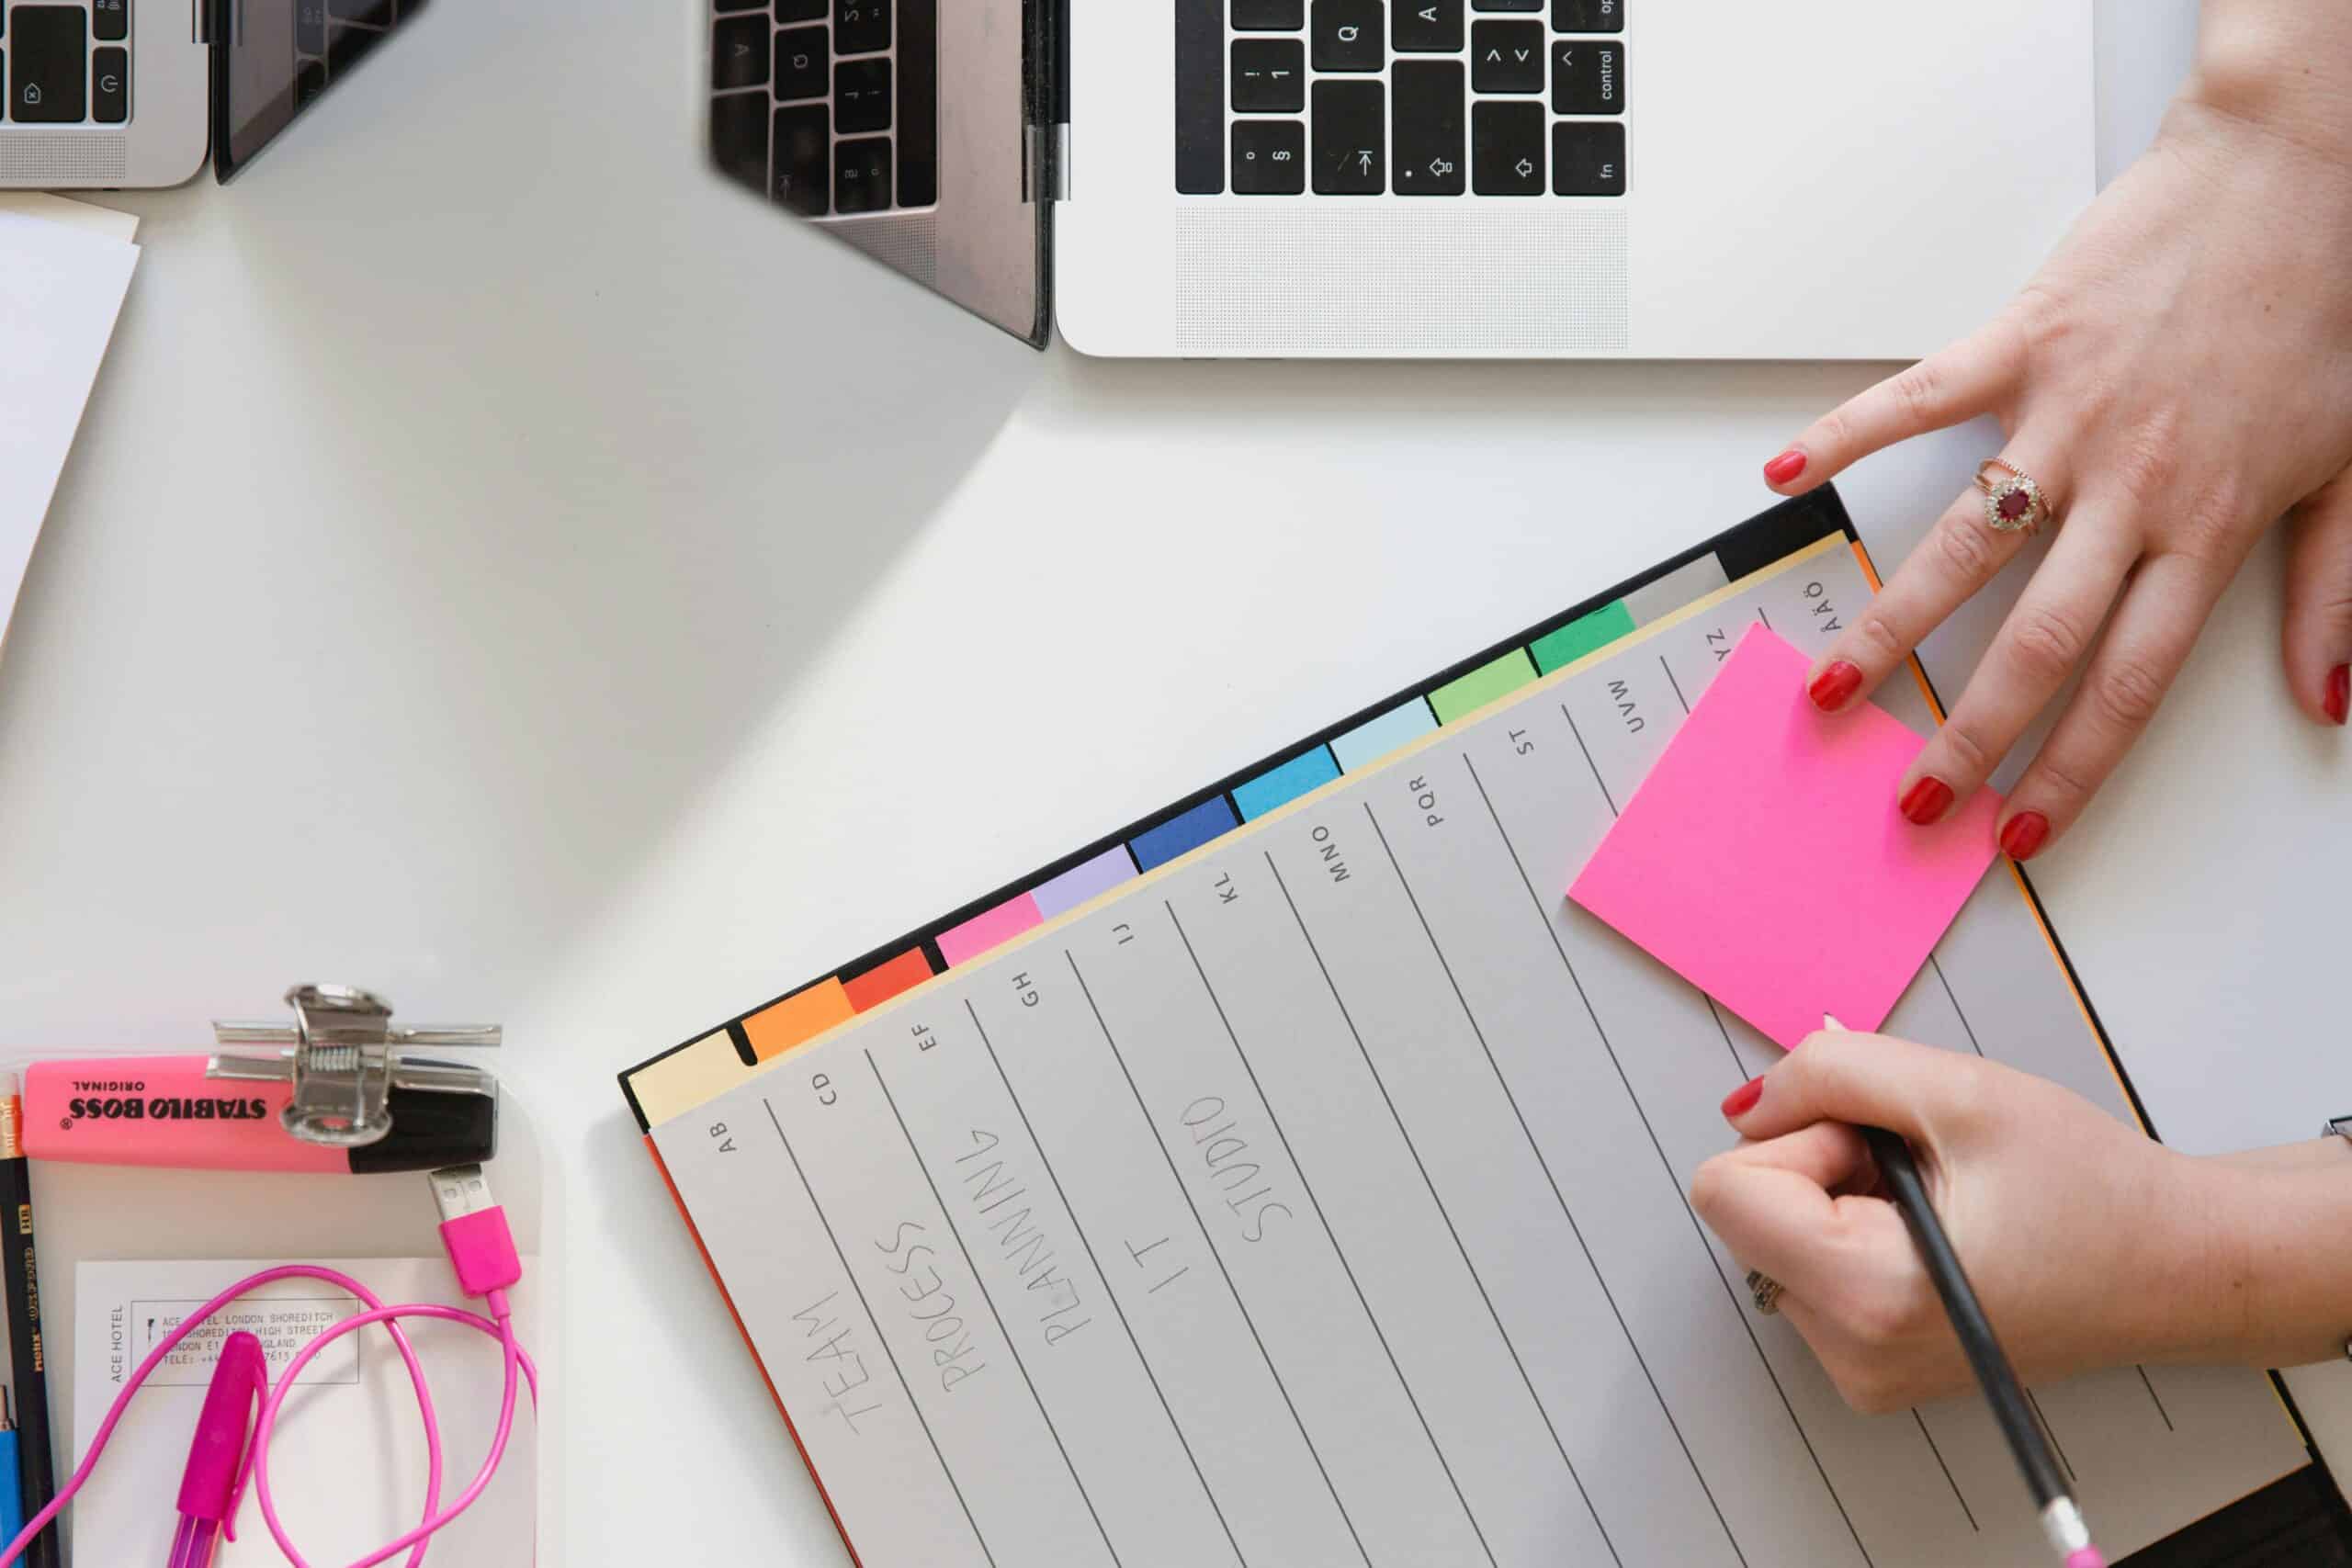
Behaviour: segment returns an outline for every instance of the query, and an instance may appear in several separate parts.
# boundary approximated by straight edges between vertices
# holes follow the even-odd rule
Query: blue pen
[[[19,1486],[18,1436],[14,1420],[8,1390],[0,1387],[0,1551],[22,1531],[24,1520]]]

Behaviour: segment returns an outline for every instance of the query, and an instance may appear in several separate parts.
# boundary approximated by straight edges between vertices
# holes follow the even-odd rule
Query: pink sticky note
[[[1899,816],[1896,789],[1922,739],[1874,704],[1823,716],[1803,692],[1809,660],[1760,625],[1746,634],[1571,887],[1570,897],[1786,1048],[1820,1028],[1826,1012],[1862,1031],[1879,1028],[1993,860],[2000,799],[1982,790],[1941,824],[1922,829]]]

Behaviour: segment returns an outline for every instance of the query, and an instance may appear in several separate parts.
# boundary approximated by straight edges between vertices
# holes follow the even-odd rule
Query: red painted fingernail
[[[1864,676],[1857,665],[1839,660],[1829,664],[1808,686],[1808,694],[1815,706],[1825,712],[1837,712],[1859,690]]]
[[[2352,663],[2336,666],[2332,672],[2324,706],[2326,713],[2340,727],[2352,721]]]
[[[2044,846],[2050,836],[2050,823],[2043,814],[2033,811],[2023,811],[2012,818],[2002,829],[1999,839],[2001,848],[2011,859],[2021,862],[2030,859]]]
[[[1781,453],[1765,465],[1763,474],[1769,484],[1782,485],[1792,481],[1804,473],[1808,459],[1804,453],[1793,447]]]
[[[1727,1119],[1734,1119],[1747,1112],[1756,1106],[1763,1091],[1765,1079],[1759,1076],[1744,1084],[1728,1095],[1722,1103],[1722,1114]]]
[[[1911,822],[1923,826],[1931,825],[1939,819],[1953,799],[1953,792],[1948,784],[1931,775],[1924,775],[1905,793],[1899,803],[1900,812]]]

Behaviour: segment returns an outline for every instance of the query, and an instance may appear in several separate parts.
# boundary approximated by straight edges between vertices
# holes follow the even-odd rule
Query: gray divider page
[[[1563,897],[1566,886],[1749,622],[1817,649],[1870,592],[1852,555],[1835,539],[1788,558],[1577,665],[835,1031],[651,1134],[851,1541],[868,1568],[1144,1568],[1616,1564],[1623,1568],[1959,1568],[2040,1559],[2039,1529],[1989,1417],[1970,1399],[1869,1419],[1850,1414],[1784,1320],[1759,1318],[1683,1195],[1695,1166],[1730,1142],[1717,1102],[1777,1052]],[[2132,1551],[2301,1465],[2307,1456],[2265,1379],[2232,1371],[2136,1367],[2034,1391],[2104,1543]],[[2005,864],[1987,876],[1889,1027],[2058,1078],[2121,1116],[2125,1100],[2022,892]],[[1888,705],[1924,730],[1925,701],[1899,682]]]

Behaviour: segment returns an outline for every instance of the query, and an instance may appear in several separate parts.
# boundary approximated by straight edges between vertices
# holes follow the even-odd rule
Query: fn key
[[[1553,129],[1554,191],[1562,197],[1614,197],[1625,194],[1627,184],[1625,158],[1625,130],[1622,121],[1556,123]]]

